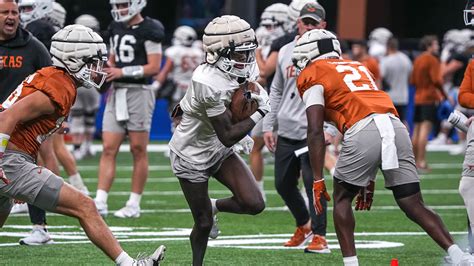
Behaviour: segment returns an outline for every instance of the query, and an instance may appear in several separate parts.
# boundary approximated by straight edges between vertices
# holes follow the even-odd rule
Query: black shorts
[[[395,105],[395,107],[398,113],[399,117],[399,118],[402,122],[406,120],[406,111],[407,105]]]
[[[415,123],[419,123],[425,121],[429,121],[433,123],[437,122],[437,105],[435,104],[429,104],[427,105],[415,105],[414,120]]]

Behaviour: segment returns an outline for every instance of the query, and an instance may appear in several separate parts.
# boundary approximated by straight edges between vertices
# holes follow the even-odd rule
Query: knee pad
[[[390,187],[387,188],[391,190],[392,190],[395,199],[401,199],[415,194],[421,191],[420,186],[418,182],[413,182],[415,183],[410,183],[396,186]]]

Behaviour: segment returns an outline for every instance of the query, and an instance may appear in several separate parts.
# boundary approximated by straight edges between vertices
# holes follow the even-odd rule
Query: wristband
[[[258,123],[265,115],[265,114],[261,109],[257,109],[250,117],[255,123]]]
[[[128,66],[121,68],[123,76],[123,77],[132,78],[138,79],[143,77],[144,75],[144,70],[143,66],[139,65],[135,65],[137,66]]]
[[[5,151],[7,147],[10,137],[9,135],[2,133],[0,133],[0,154],[3,154]]]

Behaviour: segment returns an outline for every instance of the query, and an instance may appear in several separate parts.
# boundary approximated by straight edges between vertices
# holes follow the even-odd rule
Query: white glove
[[[254,143],[253,139],[249,136],[247,134],[244,138],[237,143],[232,146],[232,150],[237,153],[246,154],[248,155],[252,151]]]
[[[270,105],[268,93],[267,94],[266,90],[257,83],[257,87],[259,88],[260,92],[259,94],[251,93],[251,99],[253,99],[257,101],[258,107],[257,111],[249,117],[256,123],[262,119],[265,115],[271,111],[271,107]]]
[[[152,91],[156,93],[161,87],[161,83],[157,80],[156,80],[151,84],[149,85],[152,90]]]

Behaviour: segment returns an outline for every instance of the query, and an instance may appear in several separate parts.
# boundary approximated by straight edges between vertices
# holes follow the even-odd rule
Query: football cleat
[[[137,206],[126,204],[127,205],[114,213],[114,216],[120,218],[139,218],[140,216],[140,208],[141,207]]]
[[[108,207],[107,203],[102,201],[98,201],[95,199],[94,198],[94,202],[96,206],[97,210],[102,217],[105,218],[108,214]]]
[[[19,243],[22,245],[37,245],[52,244],[54,241],[51,239],[49,234],[45,229],[41,228],[36,228],[36,227],[32,230],[30,235],[24,238],[20,239]]]
[[[14,204],[10,212],[10,214],[27,213],[29,212],[27,204]]]
[[[329,250],[327,242],[325,238],[325,237],[315,234],[312,239],[312,240],[309,245],[304,249],[305,253],[323,253],[321,254],[331,253],[330,248]]]
[[[160,262],[164,259],[164,255],[166,250],[166,246],[162,245],[161,246],[157,248],[153,254],[147,257],[143,258],[138,258],[133,262],[132,266],[156,266],[160,265]]]
[[[213,224],[211,230],[209,234],[209,236],[211,239],[215,239],[220,235],[220,231],[218,225],[218,220],[217,215],[214,215],[213,218]]]
[[[297,247],[301,246],[305,244],[313,237],[313,233],[311,229],[307,229],[302,226],[299,227],[298,226],[294,234],[289,241],[288,241],[283,245],[286,247]]]

